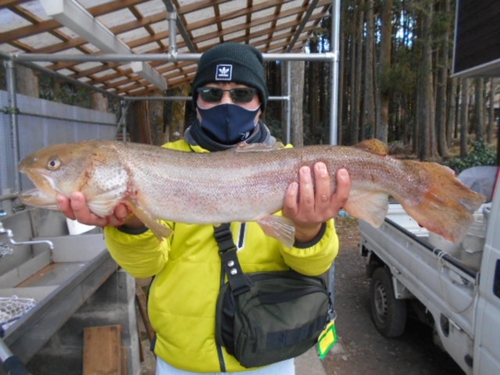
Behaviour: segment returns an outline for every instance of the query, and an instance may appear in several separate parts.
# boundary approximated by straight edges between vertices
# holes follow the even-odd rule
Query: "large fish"
[[[40,150],[23,159],[18,169],[27,175],[38,188],[20,194],[21,201],[28,205],[57,209],[56,194],[68,196],[75,191],[82,191],[92,212],[104,217],[111,213],[116,205],[123,201],[160,239],[171,235],[170,229],[155,220],[161,219],[187,223],[216,224],[235,221],[242,222],[257,221],[267,234],[280,240],[288,246],[292,246],[294,239],[294,227],[290,220],[274,214],[282,208],[287,187],[293,181],[298,181],[298,169],[304,165],[312,166],[319,161],[326,163],[331,179],[333,192],[336,184],[336,171],[341,168],[347,169],[351,179],[351,192],[344,208],[350,215],[368,222],[376,227],[380,226],[387,212],[389,195],[397,200],[419,224],[451,241],[459,241],[472,221],[472,214],[484,201],[484,197],[470,190],[458,180],[451,169],[434,163],[401,160],[388,156],[386,145],[376,140],[369,140],[352,147],[344,146],[311,146],[279,149],[273,146],[240,144],[232,150],[210,153],[181,152],[149,145],[111,141],[86,141],[81,143],[53,145]]]

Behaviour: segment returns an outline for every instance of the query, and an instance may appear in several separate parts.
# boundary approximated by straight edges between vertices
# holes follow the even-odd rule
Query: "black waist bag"
[[[248,368],[264,366],[301,355],[315,345],[320,334],[330,319],[330,300],[325,278],[307,277],[291,271],[265,272],[245,275],[250,282],[250,288],[242,293],[235,293],[231,288],[231,283],[226,283],[221,289],[217,306],[217,319],[216,323],[218,344],[224,346],[227,352],[236,357],[243,366]]]
[[[218,345],[225,347],[227,352],[233,355],[243,366],[248,368],[264,366],[295,357],[305,352],[317,342],[319,336],[331,318],[331,301],[327,286],[328,273],[317,277],[310,277],[291,271],[262,272],[258,273],[244,274],[239,263],[229,224],[223,224],[215,228],[214,235],[219,245],[224,274],[228,276],[228,282],[223,285],[220,291],[217,303],[216,320],[216,337]]]

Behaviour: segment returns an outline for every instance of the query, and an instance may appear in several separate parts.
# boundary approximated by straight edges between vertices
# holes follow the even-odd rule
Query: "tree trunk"
[[[447,86],[449,71],[449,29],[447,26],[444,33],[441,37],[441,42],[438,51],[438,60],[437,64],[438,68],[437,79],[436,106],[436,119],[437,141],[437,146],[440,157],[448,157],[448,152],[447,131],[446,126],[447,102]],[[444,0],[444,16],[450,11],[449,0]]]
[[[448,93],[447,95],[449,99],[447,102],[446,130],[446,141],[448,146],[451,146],[453,141],[453,133],[456,126],[456,115],[457,91],[457,84],[458,78],[449,78]]]
[[[353,49],[356,48],[356,58],[353,62],[354,74],[354,79],[352,107],[352,115],[351,144],[357,143],[362,137],[360,133],[360,122],[362,118],[361,113],[362,94],[361,87],[361,82],[363,62],[363,40],[364,18],[364,12],[361,8],[358,14],[356,30],[354,34],[354,43]]]
[[[285,100],[281,102],[281,114],[282,112],[281,119],[282,117],[281,126],[281,138],[284,143],[291,143],[291,128],[290,131],[290,139],[287,138],[288,128],[287,119],[290,114],[288,114],[288,102]],[[290,62],[285,62],[280,64],[281,70],[281,90],[282,96],[286,96],[288,93],[287,71],[287,67]]]
[[[493,142],[495,125],[495,119],[494,115],[495,107],[494,103],[495,104],[494,100],[496,91],[495,78],[490,78],[490,86],[489,105],[489,109],[487,137],[487,143],[490,143],[489,144]]]
[[[107,112],[108,108],[108,97],[99,92],[95,92],[91,93],[91,109],[103,112]]]
[[[422,61],[420,65],[418,83],[419,81],[419,90],[417,94],[419,98],[417,102],[419,109],[417,112],[417,120],[419,127],[418,135],[419,137],[419,145],[417,153],[420,160],[427,160],[433,156],[433,142],[435,139],[435,134],[433,131],[434,113],[432,99],[433,101],[432,68],[432,49],[431,40],[432,6],[430,1],[424,1],[421,5],[425,8],[420,12],[421,22]]]
[[[318,81],[319,77],[318,71],[320,67],[321,62],[309,61],[309,82],[308,103],[310,119],[309,120],[309,133],[311,141],[315,144],[319,118],[319,111],[320,113],[319,105],[320,89],[321,85]],[[319,40],[314,36],[310,41],[311,53],[315,53],[319,52],[318,44]],[[294,86],[296,81],[292,79],[292,82],[294,82]]]
[[[40,98],[39,82],[38,78],[35,74],[33,70],[18,64],[15,65],[16,77],[16,87],[17,93],[36,98]]]
[[[461,100],[460,123],[460,157],[462,158],[468,155],[467,148],[467,142],[468,116],[468,90],[469,82],[467,78],[462,79],[462,91]]]
[[[355,114],[359,114],[359,106],[357,111],[354,107],[355,105],[355,97],[359,89],[356,85],[356,64],[357,58],[356,53],[357,39],[357,35],[355,31],[349,33],[345,33],[346,37],[344,40],[345,52],[344,64],[342,64],[344,75],[344,84],[340,92],[344,93],[348,92],[348,96],[343,100],[342,115],[343,124],[345,124],[345,135],[343,138],[344,144],[352,144],[354,141],[353,137],[355,132],[354,127],[357,127],[354,121]],[[356,29],[358,22],[359,12],[354,12],[352,15],[353,17],[346,20],[352,30]],[[347,19],[345,12],[344,14],[344,19]],[[360,119],[357,115],[356,119]]]
[[[374,87],[374,30],[374,0],[366,0],[366,24],[367,26],[366,31],[365,60],[363,76],[364,74],[364,85],[363,104],[362,115],[361,138],[362,139],[373,137],[375,124],[375,110]]]
[[[171,142],[183,138],[185,130],[186,120],[186,101],[173,101],[171,105],[171,118],[169,122],[164,135],[165,141]],[[171,95],[174,96],[187,96],[191,90],[189,85],[184,85],[182,86],[173,88]],[[193,102],[193,106],[197,105]]]
[[[291,66],[291,83],[291,96],[292,100],[291,111],[292,137],[292,143],[297,147],[304,146],[303,117],[303,99],[304,73],[305,65],[304,61],[294,61],[290,62]]]
[[[382,0],[381,19],[381,37],[379,59],[378,71],[377,100],[378,104],[377,117],[376,138],[386,143],[388,142],[389,110],[390,95],[385,83],[390,69],[391,62],[392,28],[393,0]]]
[[[138,102],[133,102],[130,107],[132,111],[129,111],[130,121],[127,121],[128,124],[132,124],[129,129],[130,135],[130,140],[133,142],[149,144],[152,144],[152,140],[150,124],[149,111],[149,101],[140,101]]]
[[[476,140],[480,142],[484,142],[484,107],[485,109],[484,102],[484,78],[475,78],[475,108],[474,113],[475,113],[474,117],[475,121],[476,136]]]

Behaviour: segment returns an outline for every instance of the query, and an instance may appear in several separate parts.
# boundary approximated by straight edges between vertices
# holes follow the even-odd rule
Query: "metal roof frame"
[[[0,53],[5,55],[30,54],[71,54],[98,55],[103,53],[130,54],[175,54],[201,53],[215,45],[227,41],[252,44],[263,53],[298,52],[302,50],[312,32],[319,27],[322,18],[327,15],[335,0],[128,0],[0,0]],[[149,65],[149,68],[132,69],[131,65],[118,61],[81,61],[73,59],[49,64],[36,64],[122,96],[146,96],[155,91],[166,89],[165,80],[170,88],[190,83],[196,71],[195,60],[169,60],[142,61],[135,65]],[[117,82],[117,77],[124,77]]]
[[[116,63],[115,68],[126,61],[138,66],[137,71],[129,70],[143,77],[143,81],[154,82],[162,90],[166,89],[166,78],[158,68],[160,63],[171,63],[185,70],[193,78],[195,70],[191,71],[179,62],[197,62],[202,54],[193,52],[196,47],[192,39],[193,31],[185,28],[185,18],[179,15],[174,1],[162,0],[167,11],[169,49],[167,53],[135,53],[127,46],[114,48],[102,45],[100,50],[94,53],[89,49],[84,49],[87,54],[45,52],[51,48],[39,48],[34,52],[4,52],[0,49],[0,58],[5,60],[10,109],[3,112],[10,114],[14,149],[14,162],[19,163],[19,143],[17,125],[17,113],[15,79],[15,65],[19,64],[122,101],[122,103],[137,100],[190,100],[190,97],[163,97],[144,95],[127,95],[127,91],[118,93],[80,80],[81,74],[63,74],[59,72],[61,63]],[[290,115],[291,111],[290,84],[290,61],[326,61],[331,63],[331,89],[330,144],[338,144],[338,96],[339,64],[340,0],[304,0],[303,4],[306,9],[299,25],[286,44],[274,46],[271,41],[257,42],[256,48],[263,44],[269,47],[263,51],[264,61],[282,61],[286,64],[287,93],[282,96],[272,96],[269,100],[282,100],[287,102],[287,125],[286,142],[290,142]],[[311,31],[308,25],[315,7],[332,7],[332,52],[310,54],[293,52],[298,41],[304,43]],[[246,0],[255,6],[253,10],[258,11],[275,5],[279,10],[288,1],[280,0],[268,1]],[[60,32],[53,20],[40,22],[34,27],[25,27],[33,32],[38,29],[49,30],[59,36]],[[100,42],[83,30],[85,26],[71,24],[71,13],[60,17],[61,22],[86,35],[97,44]],[[59,2],[67,2],[74,6],[82,8],[75,0],[41,0],[51,6]],[[0,5],[13,7],[27,0],[0,0]],[[178,52],[176,27],[179,31],[183,40],[183,50],[191,53]],[[197,2],[206,5],[220,6],[228,2],[223,0],[211,1],[206,0]],[[131,6],[150,2],[145,0],[122,0],[121,3]],[[3,33],[5,40],[0,36],[0,47],[3,42],[14,39],[15,30],[9,33]],[[66,42],[74,46],[83,45],[78,37]],[[230,12],[232,18],[247,14],[244,10]],[[110,38],[111,44],[121,45],[121,41],[115,36]],[[107,5],[103,3],[97,11],[95,6],[91,11],[106,13],[101,9]],[[90,12],[82,9],[88,25]],[[221,41],[225,40],[238,41],[239,39],[225,39],[222,32],[218,37]],[[56,63],[45,67],[35,63],[49,62]],[[75,65],[63,64],[62,69],[73,69]],[[276,19],[280,17],[279,11],[274,20],[275,30],[279,30]],[[182,8],[189,12],[196,8],[192,5]],[[12,44],[23,47],[23,43],[16,41]],[[14,190],[19,191],[20,184],[18,180]],[[294,14],[294,10],[286,10],[285,14]],[[285,48],[282,52],[265,52]],[[114,0],[107,7],[117,6]],[[198,37],[198,44],[203,41],[203,37]],[[138,93],[147,93],[152,91],[144,90]],[[99,25],[95,27],[106,33]],[[252,22],[258,26],[260,21]],[[44,27],[38,25],[45,22]],[[147,64],[146,62],[159,64]]]

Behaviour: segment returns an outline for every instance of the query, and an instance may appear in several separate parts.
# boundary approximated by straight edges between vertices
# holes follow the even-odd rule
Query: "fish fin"
[[[378,155],[385,156],[389,154],[389,148],[386,144],[381,141],[377,139],[373,138],[374,139],[370,139],[364,140],[354,145],[353,147],[361,149]]]
[[[269,215],[257,221],[257,222],[265,233],[265,234],[269,236],[277,239],[283,243],[289,248],[291,248],[295,241],[295,228],[293,222],[289,219],[285,217],[281,216],[273,215]]]
[[[142,221],[155,235],[161,242],[164,238],[168,238],[173,232],[173,230],[155,220],[146,210],[130,201],[126,201],[125,204],[129,207],[136,217]]]
[[[121,199],[111,199],[112,194],[106,195],[108,194],[102,194],[94,197],[88,201],[88,205],[91,212],[101,217],[105,217],[111,214],[118,203],[120,203]]]
[[[351,194],[344,207],[345,210],[352,216],[365,221],[375,227],[380,227],[388,211],[388,197],[387,193],[379,192],[368,192],[361,194]]]
[[[411,168],[420,168],[419,174],[429,181],[427,190],[423,192],[421,199],[417,200],[413,197],[407,201],[400,202],[407,213],[415,219],[420,225],[452,242],[459,242],[465,234],[473,219],[472,214],[485,202],[486,198],[482,195],[471,190],[458,179],[450,168],[436,163],[408,161],[404,162]]]
[[[249,144],[245,142],[239,142],[232,150],[232,151],[237,152],[262,152],[273,151],[278,150],[284,148],[284,144],[280,142],[276,142],[270,145],[263,143],[257,143]]]

